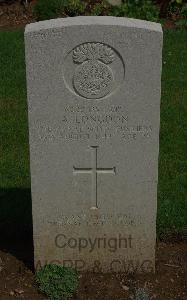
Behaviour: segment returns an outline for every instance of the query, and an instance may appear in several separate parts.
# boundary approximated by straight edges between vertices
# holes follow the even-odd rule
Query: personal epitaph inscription
[[[160,24],[124,18],[103,17],[76,17],[41,22],[28,25],[25,33],[29,124],[30,154],[35,264],[36,268],[47,263],[54,263],[72,267],[81,271],[108,272],[147,272],[154,271],[155,259],[157,184],[158,176],[159,131],[160,86],[161,70],[162,32]]]
[[[91,209],[97,209],[98,207],[98,197],[97,188],[98,174],[104,174],[102,175],[111,174],[116,174],[116,169],[115,167],[111,168],[98,168],[97,164],[98,146],[91,146],[90,149],[91,149],[91,153],[92,167],[90,168],[79,168],[73,167],[73,172],[75,175],[78,174],[91,174],[92,178],[92,205]]]

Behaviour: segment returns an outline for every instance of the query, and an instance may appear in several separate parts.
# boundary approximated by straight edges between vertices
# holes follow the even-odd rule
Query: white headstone
[[[155,253],[159,134],[162,36],[162,30],[159,24],[132,19],[109,17],[77,17],[71,18],[51,20],[28,25],[25,32],[29,120],[30,146],[35,260],[36,267],[48,263],[56,263],[84,270],[107,272],[119,271],[130,272],[143,272],[154,271]]]

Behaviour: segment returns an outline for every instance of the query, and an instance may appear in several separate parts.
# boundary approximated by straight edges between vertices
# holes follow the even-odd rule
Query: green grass
[[[0,135],[4,141],[0,145],[0,155],[1,153],[0,168],[1,172],[0,176],[0,188],[11,188],[30,187],[28,155],[28,138],[27,117],[26,94],[25,66],[24,57],[24,53],[23,32],[0,32],[0,108],[1,112],[0,117]]]
[[[0,124],[0,133],[1,137],[0,150],[0,187],[1,191],[0,214],[0,224],[15,224],[14,228],[21,226],[26,228],[31,225],[30,181],[29,168],[28,133],[27,116],[26,93],[24,51],[23,32],[18,31],[14,32],[0,32],[0,107],[1,111]],[[186,53],[187,45],[187,31],[165,31],[164,36],[162,91],[161,118],[160,149],[159,172],[158,201],[158,207],[157,230],[158,234],[165,233],[169,230],[182,232],[187,222],[187,203],[185,200],[185,187],[186,183],[185,172],[185,124],[185,103],[187,99],[187,86],[186,82],[187,74],[187,57]]]
[[[10,236],[14,236],[16,232],[18,234],[31,231],[32,227],[31,203],[30,188],[29,158],[28,141],[27,109],[26,100],[26,87],[25,72],[24,51],[23,32],[0,32],[0,159],[0,235]]]
[[[160,145],[159,174],[158,199],[158,212],[157,225],[158,233],[165,233],[168,231],[179,231],[183,229],[187,223],[187,209],[186,186],[187,181],[186,172],[186,161],[187,146],[185,142],[185,126],[187,117],[186,114],[185,107],[187,103],[187,57],[186,53],[187,45],[187,31],[169,31],[165,32],[164,37],[163,62],[162,85],[161,118]]]

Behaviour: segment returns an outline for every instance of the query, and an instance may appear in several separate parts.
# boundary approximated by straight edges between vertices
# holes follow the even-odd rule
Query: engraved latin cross
[[[89,168],[81,168],[73,167],[73,173],[74,175],[81,174],[88,174],[92,175],[92,202],[94,206],[91,208],[94,209],[98,208],[98,195],[97,186],[98,180],[97,175],[100,174],[111,174],[116,175],[116,167],[108,168],[98,168],[97,163],[98,146],[92,146],[90,147],[91,151],[91,167]]]

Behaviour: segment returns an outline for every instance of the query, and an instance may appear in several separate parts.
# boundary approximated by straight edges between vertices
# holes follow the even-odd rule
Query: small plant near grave
[[[149,300],[149,298],[147,294],[144,290],[145,289],[140,288],[136,290],[135,296],[135,300]]]
[[[46,265],[37,272],[35,276],[35,281],[38,288],[40,292],[44,293],[45,295],[49,297],[50,300],[64,300],[68,299],[72,296],[76,289],[78,285],[78,275],[76,271],[70,268],[65,267],[56,265]]]

